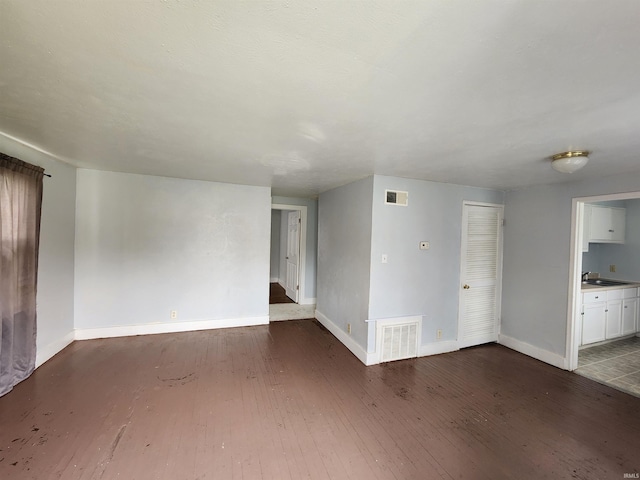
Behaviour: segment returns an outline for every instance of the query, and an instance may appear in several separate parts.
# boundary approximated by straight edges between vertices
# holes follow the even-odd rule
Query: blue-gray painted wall
[[[366,321],[368,317],[370,273],[373,176],[320,194],[318,209],[318,264],[317,287],[317,310],[345,332],[347,323],[352,324],[351,337],[366,351],[368,342],[368,325]]]
[[[178,310],[178,321],[233,320],[268,316],[270,219],[271,205],[269,188],[80,169],[77,173],[75,258],[75,328],[86,329],[176,322],[169,315],[171,310]]]
[[[507,192],[505,204],[505,238],[501,334],[560,355],[565,356],[570,259],[571,214],[572,198],[640,191],[640,173],[605,177],[587,181],[539,186]]]
[[[505,194],[500,191],[418,180],[376,175],[374,179],[373,198],[370,296],[369,319],[390,318],[404,316],[423,315],[422,344],[436,342],[436,329],[442,329],[442,340],[456,340],[457,333],[460,268],[460,252],[462,225],[462,210],[464,201],[503,204]],[[407,207],[385,204],[385,189],[407,191],[409,195]],[[430,241],[430,250],[419,250],[419,241]],[[388,255],[388,264],[381,264],[381,258],[383,253]],[[370,342],[375,341],[375,336],[371,336]]]

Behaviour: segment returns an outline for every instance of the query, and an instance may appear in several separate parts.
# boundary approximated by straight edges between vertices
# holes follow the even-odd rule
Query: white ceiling
[[[502,189],[586,178],[640,170],[640,2],[635,0],[495,1],[264,1],[210,0],[120,1],[0,0],[0,132],[80,167],[257,185],[272,186],[275,194],[310,196],[374,173]],[[569,176],[552,171],[546,156],[572,148],[594,150],[586,169]]]

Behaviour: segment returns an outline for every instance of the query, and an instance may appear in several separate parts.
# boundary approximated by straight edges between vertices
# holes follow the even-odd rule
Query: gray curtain
[[[0,153],[0,245],[1,249],[0,262],[0,309],[2,324],[0,335],[0,396],[9,392],[15,385],[29,376],[35,368],[36,350],[36,302],[38,254],[42,193],[43,169]]]

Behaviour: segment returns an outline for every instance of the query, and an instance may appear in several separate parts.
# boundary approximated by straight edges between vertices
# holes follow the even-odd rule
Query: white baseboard
[[[561,369],[568,370],[568,363],[564,357],[549,351],[501,334],[500,333],[498,343],[516,351],[554,366]]]
[[[75,334],[75,340],[82,340],[141,335],[169,333],[184,332],[202,330],[237,327],[261,325],[265,325],[269,323],[269,316],[250,317],[231,319],[209,320],[162,323],[134,325],[105,327],[101,328],[76,329]]]
[[[300,298],[298,303],[301,305],[315,305],[316,303],[316,299],[315,297],[313,298]]]
[[[418,356],[420,357],[424,356],[428,356],[440,354],[447,353],[459,350],[458,341],[440,341],[420,346]]]
[[[369,353],[352,339],[352,337],[339,327],[320,311],[316,309],[315,314],[316,319],[323,325],[342,343],[366,366],[374,365],[380,363],[380,355],[376,352]],[[420,346],[418,355],[419,357],[446,353],[459,350],[458,341],[442,341]],[[404,316],[401,320],[406,321]]]
[[[63,337],[55,341],[50,343],[44,347],[37,349],[36,357],[36,361],[35,368],[37,368],[50,359],[74,341],[75,337],[75,332],[71,331]]]
[[[348,334],[334,323],[326,316],[316,309],[315,314],[316,319],[324,326],[360,360],[360,361],[366,365],[372,365],[373,360],[364,348],[363,348]]]
[[[278,283],[279,280],[278,277],[271,277],[270,279],[270,283]]]

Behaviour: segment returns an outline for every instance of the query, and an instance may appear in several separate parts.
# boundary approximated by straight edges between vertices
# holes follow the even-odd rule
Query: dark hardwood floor
[[[493,344],[448,354],[365,367],[315,320],[277,322],[266,326],[75,342],[0,400],[0,479],[9,479],[355,479],[617,479],[640,470],[640,399]]]
[[[269,304],[296,303],[286,295],[286,291],[280,284],[276,283],[270,283],[270,289]]]

